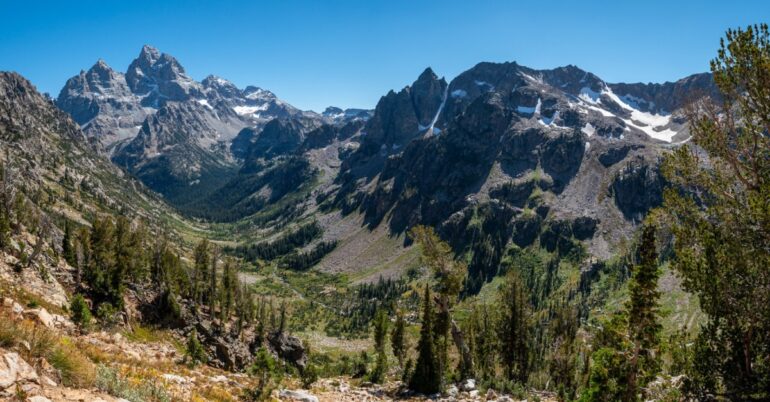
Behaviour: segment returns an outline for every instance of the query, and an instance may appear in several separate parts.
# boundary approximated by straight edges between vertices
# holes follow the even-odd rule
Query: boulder
[[[7,352],[0,359],[0,389],[8,389],[18,383],[37,383],[38,379],[38,376],[34,368],[21,358],[18,353],[12,352]]]
[[[300,339],[282,332],[274,331],[268,336],[268,340],[271,351],[280,358],[296,366],[303,370],[307,362],[307,355],[304,347]]]
[[[37,322],[43,325],[48,328],[54,328],[55,324],[54,317],[44,308],[38,308],[36,309],[29,309],[24,311],[24,316]]]
[[[279,397],[283,400],[289,400],[301,402],[317,402],[319,401],[317,397],[304,390],[281,390],[279,393]]]
[[[476,389],[476,384],[475,379],[466,379],[462,384],[461,386],[462,390],[468,392]]]

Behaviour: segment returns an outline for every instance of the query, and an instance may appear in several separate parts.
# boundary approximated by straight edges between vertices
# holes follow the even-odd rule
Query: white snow
[[[543,82],[542,77],[537,77],[537,78],[523,72],[520,72],[520,74],[531,81],[542,84]]]
[[[488,89],[486,90],[490,91],[494,90],[494,86],[491,84],[485,81],[476,80],[474,81],[477,86],[484,87],[488,87]]]
[[[549,118],[545,116],[541,116],[539,120],[539,123],[545,126],[550,126],[559,116],[559,111],[556,111],[553,116]]]
[[[583,100],[592,104],[596,104],[600,102],[600,98],[601,94],[595,91],[588,87],[583,87],[580,91],[579,98]]]
[[[232,109],[239,115],[251,115],[257,113],[255,112],[264,111],[268,109],[268,104],[264,104],[259,106],[236,106]]]
[[[209,103],[208,100],[204,99],[198,99],[197,102],[202,105],[210,109],[214,109],[213,108]]]
[[[440,133],[440,129],[437,133],[435,130],[435,125],[445,105],[447,99],[448,91],[448,86],[447,86],[444,91],[442,101],[436,113],[429,126],[429,132],[435,135],[436,135]]]
[[[589,137],[593,136],[594,135],[596,130],[594,126],[590,123],[586,123],[585,126],[580,130],[584,133]]]
[[[459,89],[455,89],[457,90],[452,91],[451,96],[454,98],[460,98],[465,97],[467,96],[467,92],[465,90]]]
[[[608,88],[605,88],[601,93],[607,96],[624,109],[631,112],[631,119],[621,119],[628,125],[634,127],[642,131],[649,136],[655,139],[671,142],[673,137],[677,132],[669,128],[663,128],[670,123],[670,115],[664,114],[654,114],[647,112],[643,112],[633,107],[625,102]]]
[[[585,145],[585,151],[587,152],[590,148],[590,142],[586,142]]]

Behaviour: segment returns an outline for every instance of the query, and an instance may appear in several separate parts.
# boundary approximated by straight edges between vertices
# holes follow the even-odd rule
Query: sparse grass
[[[8,312],[3,312],[0,316],[0,346],[18,351],[27,363],[33,363],[39,358],[43,358],[57,370],[62,383],[67,386],[86,387],[93,385],[95,376],[93,363],[69,338],[60,336],[47,328],[38,325],[28,320],[15,320]]]
[[[136,382],[126,378],[120,374],[118,370],[104,365],[98,365],[96,368],[96,387],[100,390],[116,397],[126,399],[133,402],[164,402],[172,400],[162,386],[156,381],[144,381]]]
[[[87,388],[91,386],[95,383],[96,375],[95,366],[69,339],[65,338],[60,342],[59,346],[52,351],[48,358],[49,363],[59,371],[62,385],[81,388]]]

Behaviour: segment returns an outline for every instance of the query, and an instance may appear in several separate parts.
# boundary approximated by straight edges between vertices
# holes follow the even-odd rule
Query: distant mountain
[[[299,121],[306,132],[324,124],[332,124],[356,118],[365,118],[365,111],[350,112],[350,116],[328,116],[300,110],[281,100],[270,91],[252,86],[240,89],[227,80],[212,75],[199,82],[188,76],[180,63],[173,57],[150,46],[144,46],[125,74],[114,71],[101,60],[90,69],[68,80],[57,99],[57,105],[81,125],[86,135],[93,138],[111,154],[115,163],[133,174],[154,190],[164,195],[174,204],[181,205],[214,190],[239,169],[241,154],[231,151],[231,143],[242,130],[249,129],[243,135],[259,132],[270,121],[277,118]],[[239,139],[250,143],[251,138]]]
[[[370,230],[399,234],[415,224],[433,225],[456,247],[482,259],[470,263],[474,282],[491,278],[483,266],[494,266],[504,245],[511,242],[523,247],[534,243],[566,253],[575,240],[587,244],[589,253],[606,258],[619,240],[629,235],[648,210],[660,202],[663,183],[656,166],[662,151],[689,139],[683,108],[693,98],[718,96],[710,74],[697,74],[669,84],[610,83],[573,65],[540,71],[513,63],[480,63],[448,82],[427,67],[410,86],[383,95],[374,111],[329,107],[321,113],[298,111],[267,90],[251,86],[243,89],[212,75],[199,83],[189,78],[175,59],[146,46],[124,76],[111,70],[102,62],[69,81],[56,103],[83,122],[86,132],[112,150],[112,159],[189,214],[214,220],[234,221],[250,216],[261,225],[285,224],[308,218],[320,220],[331,233],[325,240],[340,240],[340,246],[318,265],[325,270],[342,270],[362,252],[358,231],[339,230],[338,224],[358,215]],[[135,135],[125,135],[126,129],[139,126]],[[471,238],[486,239],[483,246]]]

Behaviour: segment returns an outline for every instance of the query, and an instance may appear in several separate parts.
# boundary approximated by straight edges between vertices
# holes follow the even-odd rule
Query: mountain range
[[[689,140],[684,109],[688,102],[705,96],[718,97],[710,74],[698,74],[662,84],[610,83],[573,65],[547,70],[532,69],[515,63],[479,63],[448,82],[428,68],[410,85],[384,95],[373,110],[328,108],[322,113],[298,110],[266,89],[250,86],[240,89],[228,81],[212,75],[197,83],[174,57],[146,45],[124,74],[113,70],[102,61],[68,80],[55,102],[111,160],[188,216],[222,222],[250,222],[244,232],[267,237],[302,221],[316,220],[324,227],[323,241],[337,241],[338,247],[318,263],[321,270],[346,271],[366,266],[395,265],[407,249],[393,240],[418,223],[434,226],[460,252],[470,251],[480,259],[470,264],[480,282],[496,274],[481,266],[494,266],[505,244],[512,242],[524,248],[536,241],[567,253],[572,241],[583,242],[594,256],[606,259],[650,208],[660,203],[663,184],[656,166],[661,152]],[[388,256],[372,252],[371,247],[381,247],[384,240]],[[482,248],[497,250],[483,257]],[[479,236],[460,236],[470,230]]]

